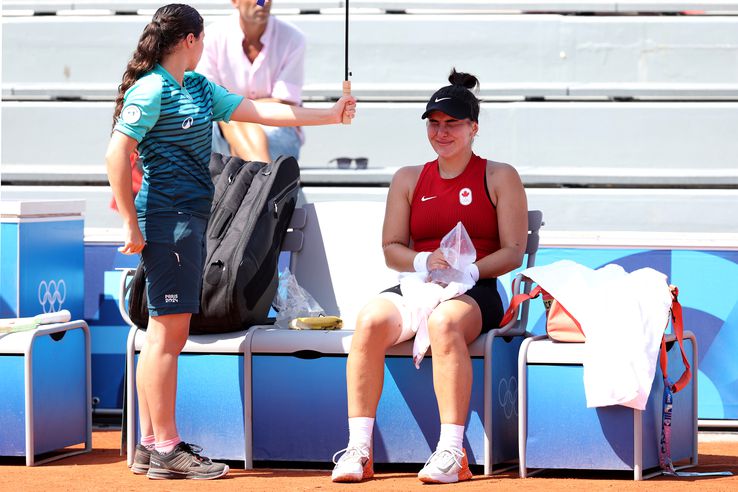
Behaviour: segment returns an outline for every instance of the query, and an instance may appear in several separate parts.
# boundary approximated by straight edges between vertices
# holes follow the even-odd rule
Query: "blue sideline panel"
[[[89,241],[85,243],[84,254],[85,269],[84,288],[84,306],[85,318],[89,325],[91,338],[92,392],[95,410],[121,410],[124,404],[123,400],[126,342],[129,327],[121,318],[118,307],[118,301],[120,286],[120,272],[115,268],[135,268],[139,262],[139,255],[124,255],[117,251],[121,243]]]
[[[129,326],[122,320],[117,306],[120,284],[120,271],[93,270],[86,275],[86,312],[91,304],[95,306],[90,321],[92,377],[92,393],[95,403],[94,409],[123,409],[123,389],[124,383],[126,342]],[[138,262],[138,256],[134,256],[135,264],[121,265],[135,267]],[[102,281],[102,286],[95,282],[99,276]],[[86,248],[87,257],[91,248]],[[94,297],[94,301],[90,301],[89,297]]]
[[[345,367],[346,357],[340,354],[309,358],[284,354],[264,355],[254,354],[253,359],[253,430],[254,460],[328,462],[335,452],[345,447],[348,437]],[[374,435],[374,461],[380,463],[423,463],[434,450],[440,429],[438,412],[432,381],[432,357],[424,359],[420,370],[416,370],[410,357],[386,357],[384,386],[377,413]],[[492,381],[493,415],[493,464],[508,461],[517,457],[517,412],[516,383],[513,371],[522,337],[515,337],[509,342],[495,340],[492,357],[496,368],[511,368],[509,374],[502,369],[496,372],[497,379]],[[472,362],[474,379],[464,444],[471,464],[484,464],[483,393],[483,358],[475,357]]]
[[[0,356],[0,374],[4,375],[0,379],[0,392],[3,396],[0,400],[0,456],[25,456],[25,440],[24,359],[23,354],[15,356]]]
[[[56,334],[36,337],[33,342],[31,375],[33,388],[33,424],[36,455],[85,442],[87,434],[86,358],[84,332],[80,328],[61,332],[61,338]],[[25,407],[25,378],[24,373],[25,357],[23,353],[7,354],[0,356],[0,427],[0,456],[25,456],[25,429],[26,414]]]
[[[634,447],[633,410],[622,405],[587,409],[583,383],[583,370],[582,365],[528,364],[528,412],[527,467],[532,468],[588,469],[613,470],[634,470]],[[663,386],[663,377],[658,365],[646,409],[642,414],[643,430],[643,469],[658,467],[658,445],[661,429]],[[690,458],[692,453],[694,412],[691,384],[674,396],[672,423],[672,458],[675,462]],[[669,374],[676,379],[682,372],[683,368],[678,346],[674,344],[669,351]],[[692,363],[692,342],[687,340],[684,347]]]
[[[95,403],[93,409],[105,409],[122,410],[124,402],[123,395],[125,368],[125,355],[127,332],[127,326],[107,325],[90,325],[91,347],[91,358],[92,372],[91,376],[92,394]]]

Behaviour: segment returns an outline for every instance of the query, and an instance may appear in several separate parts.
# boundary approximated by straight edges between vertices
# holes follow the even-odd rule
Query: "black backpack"
[[[282,156],[271,164],[247,161],[234,157],[213,153],[209,169],[215,185],[215,192],[206,234],[207,243],[199,314],[193,315],[190,326],[190,333],[221,333],[241,330],[253,325],[268,323],[268,315],[278,284],[277,266],[281,243],[291,218],[297,199],[300,173],[297,161],[292,157]],[[145,274],[140,263],[132,281],[129,302],[129,317],[139,328],[145,328],[149,319],[145,293]]]

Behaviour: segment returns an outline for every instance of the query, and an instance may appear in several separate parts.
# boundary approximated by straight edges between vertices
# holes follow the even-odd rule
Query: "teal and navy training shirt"
[[[138,148],[143,164],[143,182],[135,201],[139,219],[153,213],[168,212],[185,212],[204,217],[209,216],[214,187],[209,172],[212,141],[212,121],[227,121],[244,97],[230,93],[225,89],[195,72],[185,72],[182,86],[158,63],[153,70],[140,78],[125,94],[123,108],[114,129],[138,141]]]

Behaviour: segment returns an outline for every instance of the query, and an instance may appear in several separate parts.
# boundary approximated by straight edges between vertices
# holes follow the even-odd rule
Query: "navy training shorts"
[[[187,213],[149,214],[145,219],[140,221],[146,244],[142,252],[142,260],[146,276],[146,284],[149,312],[151,316],[199,312],[203,265],[205,260],[205,234],[207,226],[207,219]]]

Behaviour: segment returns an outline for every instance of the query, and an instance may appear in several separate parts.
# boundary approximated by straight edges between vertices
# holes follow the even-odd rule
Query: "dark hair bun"
[[[448,78],[449,82],[453,85],[462,86],[469,90],[473,90],[479,87],[479,82],[477,78],[473,75],[466,73],[462,72],[458,72],[453,68]]]

